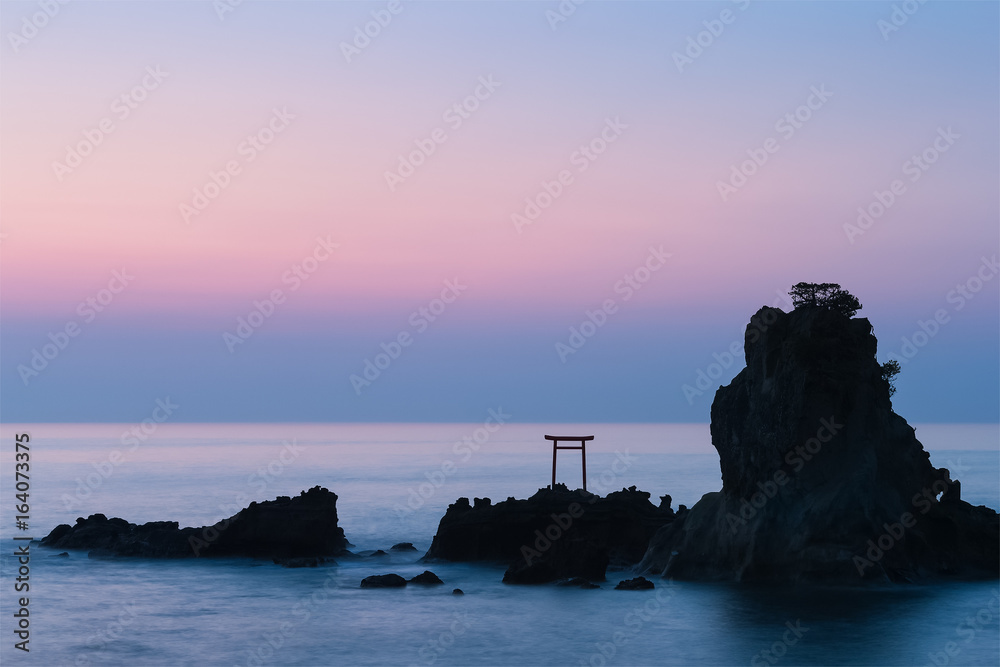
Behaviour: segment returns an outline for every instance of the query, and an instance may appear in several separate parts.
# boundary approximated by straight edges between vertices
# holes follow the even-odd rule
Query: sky
[[[708,422],[713,392],[743,368],[742,332],[758,307],[775,304],[788,311],[787,290],[798,281],[835,282],[859,297],[879,339],[878,359],[902,361],[893,408],[912,422],[997,422],[1000,418],[1000,302],[998,298],[999,6],[991,2],[420,2],[5,2],[0,3],[0,407],[3,422],[138,422],[170,404],[168,420],[181,422],[484,421],[494,409],[523,422]]]

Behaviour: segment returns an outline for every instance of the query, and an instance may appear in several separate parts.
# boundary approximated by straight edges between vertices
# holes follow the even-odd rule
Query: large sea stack
[[[892,410],[889,385],[875,357],[877,342],[868,319],[850,317],[819,305],[787,312],[765,307],[755,314],[745,332],[745,367],[728,386],[718,388],[711,410],[711,438],[720,458],[723,489],[704,496],[692,509],[656,533],[639,569],[678,578],[748,581],[822,581],[826,582],[907,581],[944,576],[997,577],[1000,570],[1000,515],[989,507],[974,507],[960,499],[960,485],[945,468],[934,468],[911,426]]]

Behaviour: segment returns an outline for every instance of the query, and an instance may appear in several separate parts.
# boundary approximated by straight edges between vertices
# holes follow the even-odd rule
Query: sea
[[[675,509],[722,487],[718,461],[706,424],[519,424],[500,416],[487,422],[467,424],[171,424],[3,424],[0,529],[0,661],[4,666],[177,665],[260,667],[267,665],[603,666],[608,665],[1000,665],[1000,592],[997,580],[877,586],[864,588],[770,587],[654,579],[654,591],[618,591],[613,585],[635,573],[612,569],[598,590],[502,584],[503,565],[420,562],[448,505],[460,497],[526,498],[551,481],[552,449],[544,434],[596,436],[587,449],[588,490],[602,494],[636,485],[655,502],[668,493]],[[250,559],[201,560],[101,559],[76,550],[65,556],[36,542],[57,526],[97,512],[135,522],[169,520],[192,526],[214,524],[250,502],[297,494],[318,484],[338,494],[339,521],[359,557],[316,568],[289,569]],[[961,480],[964,500],[1000,508],[1000,426],[924,424],[915,427],[934,464]],[[394,572],[409,578],[427,569],[434,571],[446,585],[397,589],[360,589],[363,577]],[[559,452],[557,480],[577,489],[583,481],[579,451]],[[28,482],[17,489],[15,474],[16,434],[28,434]],[[14,552],[30,544],[26,575]],[[389,551],[398,542],[413,542],[418,552]],[[16,493],[28,492],[28,512],[20,512]],[[15,592],[19,576],[30,588]],[[364,555],[382,548],[387,556]]]

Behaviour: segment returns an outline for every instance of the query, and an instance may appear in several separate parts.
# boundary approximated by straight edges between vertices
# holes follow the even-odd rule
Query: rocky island
[[[639,562],[657,530],[673,521],[675,517],[668,495],[663,497],[658,507],[649,501],[650,495],[633,487],[601,497],[582,490],[571,491],[565,485],[557,484],[554,489],[544,487],[527,500],[510,498],[494,505],[489,498],[476,498],[473,505],[464,497],[448,507],[425,559],[431,560],[499,562],[509,566],[502,580],[506,583],[542,583],[577,577],[593,581],[604,580],[608,565],[631,566]]]
[[[318,486],[293,497],[283,496],[270,501],[252,503],[235,515],[211,526],[179,528],[178,522],[160,521],[136,525],[119,518],[108,519],[103,513],[77,519],[75,525],[62,524],[53,529],[40,543],[44,546],[60,549],[85,549],[96,554],[153,558],[217,557],[245,557],[275,559],[297,565],[297,559],[320,559],[344,554],[349,543],[339,525],[336,506],[338,495]]]
[[[946,576],[997,577],[1000,570],[1000,515],[989,507],[974,507],[960,498],[960,485],[945,468],[935,468],[909,424],[892,410],[886,367],[875,362],[877,340],[867,319],[850,317],[857,305],[846,313],[821,305],[804,305],[788,313],[765,306],[754,315],[745,332],[745,367],[728,386],[719,387],[711,408],[711,439],[720,459],[723,490],[705,495],[691,510],[657,531],[638,570],[678,578],[746,581],[899,582]]]

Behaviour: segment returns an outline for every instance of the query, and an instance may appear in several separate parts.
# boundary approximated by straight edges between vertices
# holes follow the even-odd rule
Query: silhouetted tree
[[[881,378],[889,384],[889,397],[893,396],[896,391],[896,388],[894,382],[895,377],[900,373],[901,368],[899,362],[895,360],[890,360],[881,365]]]
[[[800,282],[793,286],[789,292],[794,307],[811,306],[825,307],[840,313],[849,318],[853,317],[862,306],[858,299],[835,283],[812,283]]]

